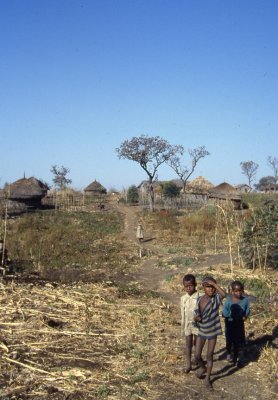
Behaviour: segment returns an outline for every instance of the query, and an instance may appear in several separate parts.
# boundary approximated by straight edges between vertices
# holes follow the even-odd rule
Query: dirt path
[[[173,368],[180,377],[180,386],[174,385],[171,381],[165,382],[164,395],[157,400],[163,400],[216,399],[234,400],[238,399],[247,400],[270,400],[277,398],[271,387],[264,383],[256,368],[256,360],[250,360],[243,368],[239,369],[226,362],[225,357],[225,340],[223,335],[218,340],[215,355],[215,359],[212,378],[214,390],[211,393],[206,391],[201,381],[197,379],[193,371],[188,375],[183,375],[183,360],[173,364]],[[143,289],[157,291],[173,309],[179,320],[179,304],[180,294],[171,293],[165,292],[162,288],[165,278],[178,273],[186,273],[186,267],[173,270],[167,269],[160,269],[155,267],[158,261],[167,261],[172,258],[167,254],[163,248],[158,248],[155,238],[147,237],[150,233],[146,231],[146,236],[145,241],[138,246],[146,256],[142,258],[142,262],[139,269],[133,278],[138,281]],[[128,240],[136,242],[136,228],[139,222],[137,217],[138,207],[131,207],[119,206],[119,211],[125,215],[125,234]],[[193,270],[204,271],[211,265],[229,264],[229,256],[224,254],[219,255],[214,255],[206,256],[190,266]],[[180,338],[179,327],[169,326],[165,328],[165,335],[169,335],[172,339],[172,348],[168,350],[171,354],[178,353],[183,354],[183,340]]]
[[[174,303],[179,302],[180,295],[178,294],[166,292],[162,289],[163,283],[166,278],[176,275],[178,273],[186,273],[186,267],[180,267],[173,270],[171,269],[159,269],[156,266],[159,261],[169,261],[174,258],[162,247],[157,247],[157,239],[153,237],[151,232],[145,231],[145,237],[143,242],[139,243],[136,238],[136,228],[139,222],[138,219],[137,214],[140,210],[136,207],[119,206],[119,211],[125,216],[125,234],[128,239],[138,245],[138,254],[141,248],[142,258],[142,262],[139,271],[134,274],[134,279],[139,281],[144,289],[149,290],[154,290],[158,292],[166,299]],[[229,263],[229,258],[228,254],[212,254],[214,255],[204,256],[194,263],[190,265],[190,268],[200,271],[206,270],[211,265],[215,266]]]

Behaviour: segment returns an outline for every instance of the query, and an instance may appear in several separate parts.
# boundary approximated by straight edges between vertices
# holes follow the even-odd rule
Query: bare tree
[[[153,182],[157,175],[157,171],[162,164],[166,162],[180,150],[181,146],[173,146],[168,143],[168,141],[163,139],[158,136],[152,137],[146,135],[142,135],[139,137],[134,137],[130,140],[125,140],[116,151],[120,159],[127,159],[135,162],[139,164],[141,168],[145,171],[148,177],[149,187],[149,192],[150,210],[154,211],[154,197]]]
[[[70,171],[69,169],[63,166],[60,167],[56,165],[53,165],[50,170],[51,172],[54,176],[52,180],[55,186],[61,190],[66,188],[67,186],[68,185],[72,183],[72,180],[68,178],[67,177]]]
[[[268,164],[272,169],[273,173],[274,184],[274,190],[276,193],[277,188],[278,176],[278,158],[276,157],[268,156],[267,160]]]
[[[251,188],[252,186],[252,182],[254,181],[259,165],[256,163],[252,161],[243,161],[245,162],[241,162],[240,165],[242,170],[242,174],[246,175],[246,176],[248,179],[248,183]]]
[[[190,167],[182,165],[182,161],[181,159],[185,152],[183,146],[179,146],[179,150],[178,155],[176,154],[167,162],[170,166],[180,178],[183,184],[183,192],[185,192],[185,188],[188,180],[195,170],[196,167],[201,158],[203,158],[211,154],[207,150],[205,146],[198,147],[194,149],[188,149],[188,153],[191,159],[191,163]]]

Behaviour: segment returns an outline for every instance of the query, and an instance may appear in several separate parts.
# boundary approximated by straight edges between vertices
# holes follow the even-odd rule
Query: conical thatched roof
[[[224,182],[214,187],[209,190],[210,193],[224,193],[228,194],[237,193],[237,191],[235,187],[231,185],[226,182]]]
[[[209,189],[213,188],[213,184],[201,176],[199,176],[187,184],[187,189],[191,191],[203,192],[207,192]]]
[[[13,200],[13,199],[17,200],[21,200],[35,198],[40,198],[44,197],[47,193],[48,187],[43,183],[39,180],[33,177],[28,178],[23,178],[18,180],[13,183],[6,186],[2,191],[2,195],[5,194],[7,198]]]
[[[240,200],[241,198],[240,194],[238,192],[235,187],[231,185],[226,182],[224,182],[216,186],[209,190],[209,196],[213,198],[225,199],[234,200]]]
[[[95,179],[92,183],[87,186],[84,190],[84,192],[90,193],[101,194],[106,194],[107,192],[106,188],[105,188],[97,181]]]

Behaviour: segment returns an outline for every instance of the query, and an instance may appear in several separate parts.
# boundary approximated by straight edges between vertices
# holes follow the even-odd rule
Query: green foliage
[[[163,195],[168,198],[174,198],[178,196],[180,192],[180,188],[173,182],[169,181],[170,182],[165,182],[163,185]]]
[[[137,285],[132,283],[128,284],[122,283],[124,284],[119,285],[118,290],[118,294],[119,298],[126,298],[130,296],[139,296],[141,295],[141,291],[138,287]]]
[[[140,372],[135,375],[133,375],[130,379],[133,385],[134,384],[139,382],[143,382],[148,380],[149,378],[149,374],[147,372],[143,371],[144,372]]]
[[[180,256],[181,257],[177,256],[179,257],[175,257],[168,261],[159,261],[157,265],[159,267],[157,268],[166,269],[173,269],[173,265],[176,269],[176,267],[187,267],[191,265],[194,260],[193,258],[184,257]],[[176,254],[173,252],[174,248],[173,247],[167,251],[171,254]],[[172,253],[169,251],[170,250],[172,251]]]
[[[275,177],[273,176],[267,176],[260,178],[260,179],[258,183],[254,185],[256,189],[256,190],[261,191],[269,190],[269,188],[275,184]]]
[[[192,264],[193,260],[194,259],[190,258],[178,257],[180,258],[175,258],[173,261],[179,266],[188,266]]]
[[[108,385],[104,384],[100,386],[97,391],[97,395],[102,398],[103,398],[107,397],[110,393],[111,391]]]
[[[139,196],[137,187],[134,185],[133,185],[129,187],[127,193],[127,202],[130,204],[134,204],[138,203],[139,199]]]
[[[270,199],[263,203],[262,207],[256,209],[251,216],[246,222],[243,228],[240,243],[240,250],[243,260],[247,266],[255,268],[257,267],[264,268],[268,266],[277,267],[278,265],[278,201]]]
[[[244,277],[239,279],[244,285],[248,292],[249,291],[251,290],[256,297],[260,298],[264,298],[269,297],[271,292],[270,289],[264,280],[260,278],[246,278]]]
[[[165,276],[164,280],[167,282],[171,282],[174,278],[174,276],[172,275],[167,275],[169,276]]]
[[[248,205],[250,207],[248,208],[253,208],[262,207],[265,201],[265,200],[269,198],[269,195],[267,194],[251,192],[249,193],[243,193],[242,196],[242,202]]]
[[[170,247],[167,249],[169,254],[176,254],[183,253],[181,254],[187,253],[185,252],[189,249],[187,247],[183,246],[172,246],[174,247]]]

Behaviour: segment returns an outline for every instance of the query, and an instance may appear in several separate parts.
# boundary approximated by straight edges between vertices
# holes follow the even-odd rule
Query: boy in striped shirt
[[[195,358],[200,368],[197,374],[197,378],[201,378],[206,371],[205,384],[207,388],[212,389],[210,378],[213,365],[213,356],[217,338],[222,332],[219,313],[219,308],[222,303],[222,299],[226,296],[225,290],[218,286],[214,278],[210,277],[205,277],[202,284],[205,294],[198,299],[196,306],[194,318],[198,325],[199,331],[196,341],[195,354]],[[206,340],[207,340],[207,367],[206,369],[201,356]]]

